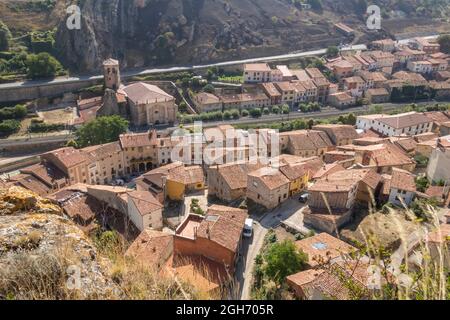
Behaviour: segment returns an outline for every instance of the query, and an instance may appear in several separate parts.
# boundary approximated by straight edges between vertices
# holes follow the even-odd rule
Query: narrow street
[[[309,230],[302,225],[302,210],[305,206],[297,201],[297,196],[288,200],[278,207],[268,212],[258,219],[254,217],[254,224],[253,237],[250,239],[244,238],[241,251],[243,259],[239,260],[236,271],[238,285],[239,287],[239,291],[236,298],[243,300],[250,300],[252,276],[256,256],[260,253],[266,235],[270,229],[278,227],[282,221],[290,220],[301,221],[301,225],[297,225],[297,228],[305,232]]]

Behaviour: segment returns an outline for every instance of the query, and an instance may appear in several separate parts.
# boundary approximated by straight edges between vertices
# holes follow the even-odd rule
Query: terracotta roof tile
[[[148,191],[133,191],[128,193],[128,201],[132,201],[140,214],[143,216],[153,213],[155,211],[163,209],[163,205]]]
[[[198,228],[197,236],[208,239],[217,243],[233,252],[237,252],[245,222],[248,215],[246,210],[223,206],[214,205],[209,208],[205,217]]]
[[[134,83],[124,87],[122,90],[127,95],[128,99],[132,101],[135,105],[169,101],[173,101],[175,98],[156,86],[141,82],[137,82],[139,83]]]
[[[391,188],[412,192],[416,192],[417,191],[414,177],[410,172],[396,168],[393,168],[391,183],[390,184]]]
[[[147,229],[145,229],[131,245],[126,252],[126,256],[132,257],[141,263],[153,268],[158,269],[170,258],[170,255],[173,250],[173,235],[158,231]]]
[[[254,178],[258,178],[269,190],[272,190],[280,187],[284,185],[289,184],[289,180],[282,174],[280,170],[272,168],[266,167],[259,169],[248,174]]]
[[[297,241],[295,243],[298,249],[302,251],[308,255],[308,262],[311,266],[315,266],[320,264],[327,263],[331,260],[335,259],[349,253],[357,251],[356,248],[346,243],[341,240],[330,235],[326,233],[321,233],[314,236]]]

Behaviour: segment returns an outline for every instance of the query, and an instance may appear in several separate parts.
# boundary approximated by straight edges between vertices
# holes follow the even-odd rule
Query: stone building
[[[107,88],[116,91],[120,88],[121,82],[119,63],[117,60],[113,59],[108,59],[103,62],[103,64],[104,80],[106,89]]]
[[[165,124],[171,124],[175,123],[177,114],[177,107],[175,102],[175,98],[156,86],[141,82],[137,82],[121,88],[120,91],[126,95],[130,112],[132,125],[141,126]]]

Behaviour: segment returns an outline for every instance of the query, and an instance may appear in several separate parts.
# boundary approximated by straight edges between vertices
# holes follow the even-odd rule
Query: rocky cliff
[[[129,243],[122,238],[119,233],[113,230],[97,230],[97,233],[88,236],[72,221],[65,216],[62,209],[48,200],[40,197],[32,192],[18,187],[0,188],[0,299],[19,300],[66,300],[89,299],[164,300],[197,299],[197,294],[189,283],[181,283],[172,277],[170,273],[156,273],[151,267],[124,255]]]
[[[81,11],[81,30],[69,30],[66,25],[66,9],[72,0],[57,0],[54,5],[43,8],[22,0],[0,0],[0,18],[11,30],[14,38],[20,38],[31,30],[47,31],[57,27],[56,44],[58,55],[68,68],[78,71],[98,72],[101,61],[109,56],[121,59],[122,66],[130,68],[135,67],[174,64],[191,64],[278,54],[291,51],[318,48],[350,41],[333,29],[333,24],[341,20],[357,30],[356,43],[390,34],[419,35],[423,33],[449,30],[450,24],[448,17],[450,5],[448,0],[304,0],[78,0]],[[365,12],[369,4],[379,4],[383,17],[382,27],[386,32],[376,33],[367,31]],[[312,4],[311,10],[304,7],[305,3]]]
[[[48,201],[24,189],[15,187],[5,190],[0,190],[0,299],[103,299],[120,294],[117,288],[107,275],[106,270],[99,257],[95,248],[83,232],[70,221],[62,216],[62,210]]]
[[[57,34],[57,42],[63,61],[68,65],[83,70],[93,70],[98,68],[102,59],[112,56],[120,59],[124,67],[137,67],[148,65],[174,63],[196,63],[233,57],[251,56],[316,46],[339,42],[343,38],[332,30],[333,20],[339,12],[347,13],[344,6],[353,0],[343,0],[338,4],[334,1],[324,1],[324,10],[303,10],[292,1],[284,0],[95,0],[84,0],[82,4],[81,30],[68,30],[63,21]],[[327,17],[325,13],[333,13]]]

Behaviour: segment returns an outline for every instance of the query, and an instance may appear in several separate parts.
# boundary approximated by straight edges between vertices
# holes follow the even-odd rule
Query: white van
[[[247,238],[251,238],[253,234],[253,219],[252,219],[249,218],[245,220],[244,230],[243,232],[243,236]]]

